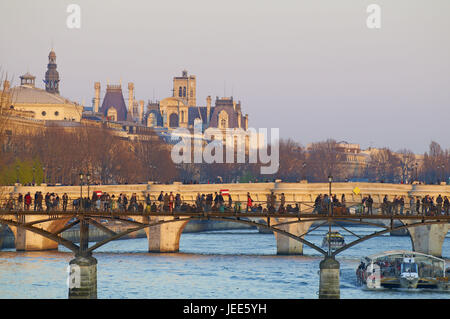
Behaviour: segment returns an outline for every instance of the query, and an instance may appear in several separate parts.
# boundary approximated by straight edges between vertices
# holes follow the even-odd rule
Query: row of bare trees
[[[79,173],[91,173],[91,183],[103,184],[144,183],[148,181],[167,182],[179,181],[204,183],[211,182],[259,182],[280,179],[286,182],[297,182],[303,179],[313,182],[326,182],[330,174],[334,181],[359,180],[378,182],[409,183],[416,180],[428,183],[436,183],[446,180],[450,174],[450,151],[442,149],[438,143],[432,141],[430,148],[421,161],[409,150],[405,149],[394,152],[388,148],[376,149],[356,160],[350,160],[354,154],[347,154],[335,140],[329,139],[325,141],[310,144],[307,149],[297,142],[290,139],[279,141],[279,170],[273,175],[263,175],[259,172],[262,164],[203,163],[175,165],[171,159],[170,146],[159,139],[156,134],[148,136],[148,140],[133,141],[120,137],[111,130],[104,127],[83,126],[70,128],[58,126],[51,126],[33,135],[12,135],[2,141],[0,171],[0,184],[27,183],[42,183],[74,185],[79,184]]]
[[[10,138],[3,149],[2,157],[4,161],[2,170],[3,184],[11,184],[17,180],[23,184],[46,182],[52,184],[59,183],[69,185],[79,184],[79,173],[83,172],[85,176],[89,172],[91,176],[91,184],[103,184],[144,183],[150,180],[169,182],[175,180],[178,175],[176,167],[170,160],[170,154],[164,143],[155,136],[149,140],[133,141],[116,136],[111,130],[100,127],[86,127],[68,130],[57,126],[47,128],[41,132],[33,135],[16,135]]]
[[[332,176],[334,181],[341,181],[358,180],[372,182],[401,183],[409,183],[416,181],[432,184],[448,181],[450,174],[450,150],[443,150],[437,142],[431,142],[429,149],[421,159],[408,149],[401,149],[395,152],[388,148],[374,149],[364,155],[358,154],[346,153],[336,141],[332,139],[310,144],[307,149],[290,139],[280,141],[280,167],[277,173],[271,176],[265,176],[266,179],[281,179],[288,182],[293,182],[305,179],[314,182],[328,182],[328,176]]]

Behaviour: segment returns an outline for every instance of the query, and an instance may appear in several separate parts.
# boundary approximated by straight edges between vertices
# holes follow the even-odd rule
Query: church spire
[[[55,93],[59,94],[59,75],[57,70],[56,69],[57,65],[56,64],[56,55],[53,49],[52,49],[48,56],[49,60],[46,73],[45,76],[45,80],[44,80],[46,91],[50,93]]]

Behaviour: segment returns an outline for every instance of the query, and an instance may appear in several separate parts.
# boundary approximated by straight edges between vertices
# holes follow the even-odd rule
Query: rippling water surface
[[[254,230],[232,230],[198,233],[190,233],[182,234],[180,244],[180,254],[161,254],[147,253],[148,243],[146,238],[115,241],[103,246],[93,254],[98,261],[97,271],[98,281],[98,298],[234,298],[238,299],[253,298],[285,298],[289,299],[306,298],[316,298],[319,285],[318,269],[322,257],[311,248],[304,246],[304,256],[277,256],[275,239],[273,234],[261,234]],[[60,251],[32,252],[16,252],[12,249],[0,251],[0,298],[67,298],[68,290],[66,283],[67,275],[66,269],[73,256],[68,250],[60,247]],[[395,290],[367,291],[360,288],[356,283],[355,270],[359,263],[361,257],[383,251],[397,249],[411,249],[411,240],[407,237],[382,236],[364,242],[345,251],[337,257],[341,267],[341,298],[404,298],[450,298],[449,293],[422,290],[409,292]],[[305,238],[320,246],[327,228],[322,228]],[[443,253],[446,259],[450,258],[450,238],[445,238]],[[373,232],[370,228],[348,227],[359,234]],[[357,238],[342,231],[348,243]]]

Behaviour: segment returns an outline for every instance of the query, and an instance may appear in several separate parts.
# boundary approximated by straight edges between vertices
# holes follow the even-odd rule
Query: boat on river
[[[376,254],[362,258],[359,266],[356,272],[358,283],[369,289],[392,288],[414,289],[423,288],[450,291],[449,275],[449,271],[446,267],[445,260],[434,256],[406,250],[394,250]]]
[[[328,248],[330,245],[331,250],[335,250],[345,246],[345,240],[343,235],[336,231],[332,231],[332,232],[325,234],[327,235],[323,238],[322,245],[323,248]]]

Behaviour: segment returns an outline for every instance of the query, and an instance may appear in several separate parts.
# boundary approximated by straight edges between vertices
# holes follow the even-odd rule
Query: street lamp
[[[418,178],[418,163],[416,162],[414,163],[415,173],[415,179],[417,182]]]
[[[79,175],[80,179],[80,199],[79,208],[81,208],[82,204],[82,192],[83,180],[83,176],[84,178],[83,172],[80,171]]]
[[[88,190],[88,199],[90,199],[90,192],[89,188],[90,184],[90,180],[91,174],[88,172],[86,176],[87,180]]]
[[[333,179],[334,178],[330,175],[328,176],[329,186],[329,201],[330,199],[329,206],[329,214],[332,214],[332,204],[331,206],[332,200],[331,202],[332,196],[331,186]]]
[[[329,186],[329,216],[333,215],[332,214],[332,199],[331,190],[331,186],[333,179],[334,178],[330,175],[328,176]],[[328,224],[329,222],[328,242],[328,254],[331,255],[331,222],[329,219]]]
[[[305,163],[307,162],[303,162],[302,166],[302,170],[303,178],[301,179],[305,180],[306,179],[305,172],[305,168],[307,164]]]

